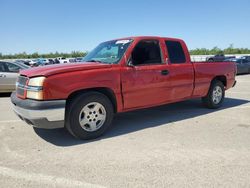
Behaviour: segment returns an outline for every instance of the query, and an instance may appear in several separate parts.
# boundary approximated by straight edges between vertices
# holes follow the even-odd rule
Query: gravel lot
[[[237,77],[238,82],[235,88],[231,89],[227,92],[224,107],[218,110],[212,110],[204,108],[199,100],[192,100],[145,110],[136,111],[117,115],[115,119],[113,128],[102,138],[90,142],[75,140],[63,129],[51,130],[42,130],[34,129],[18,119],[11,110],[9,95],[1,95],[0,100],[0,183],[1,187],[133,187],[234,187],[250,187],[250,75],[242,75]]]

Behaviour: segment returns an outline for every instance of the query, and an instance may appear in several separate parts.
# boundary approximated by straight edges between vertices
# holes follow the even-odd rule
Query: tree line
[[[211,49],[203,48],[198,48],[191,50],[190,49],[190,54],[193,55],[209,55],[226,54],[250,54],[250,49],[246,48],[235,48],[234,49],[233,44],[229,44],[231,45],[227,48],[223,49],[221,49],[216,46]]]
[[[49,53],[39,54],[38,52],[30,54],[26,53],[26,52],[14,54],[9,54],[5,55],[1,53],[0,54],[0,59],[28,59],[47,58],[51,58],[62,57],[69,58],[84,57],[87,53],[88,52],[77,51],[73,51],[70,53],[61,53],[57,52],[53,53]],[[234,48],[232,43],[228,48],[222,49],[218,48],[217,46],[212,48],[213,49],[202,48],[198,48],[191,50],[190,49],[190,54],[193,55],[207,55],[226,54],[250,54],[250,49],[246,48]]]
[[[77,51],[73,51],[70,53],[61,53],[57,52],[53,53],[46,53],[40,54],[37,52],[31,54],[25,53],[27,52],[12,54],[4,54],[0,53],[0,59],[29,59],[46,58],[52,58],[61,57],[70,58],[83,57],[88,53],[86,52]]]

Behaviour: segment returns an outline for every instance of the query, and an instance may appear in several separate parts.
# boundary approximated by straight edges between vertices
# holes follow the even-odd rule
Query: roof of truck
[[[167,37],[153,36],[130,36],[132,37],[127,37],[115,39],[113,40],[121,40],[136,39],[153,39],[151,38],[157,39],[161,39],[176,40],[182,40],[182,39]]]

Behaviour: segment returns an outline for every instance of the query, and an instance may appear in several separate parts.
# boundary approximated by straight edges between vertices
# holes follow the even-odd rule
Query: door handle
[[[0,74],[0,77],[6,77],[6,75],[2,74]]]
[[[162,70],[161,72],[162,76],[163,74],[164,76],[169,74],[169,71],[167,70]]]

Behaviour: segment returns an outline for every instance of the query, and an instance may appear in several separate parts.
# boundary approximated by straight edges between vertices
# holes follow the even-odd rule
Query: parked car
[[[15,90],[16,84],[16,80],[19,74],[18,75],[19,70],[27,69],[31,67],[19,62],[12,62],[0,61],[0,93],[9,92],[11,92]]]
[[[48,59],[49,63],[47,64],[56,64],[54,60],[52,59]]]
[[[223,61],[227,61],[229,59],[235,58],[235,56],[226,56],[223,54],[220,54],[210,57],[207,58],[207,61],[214,62]]]
[[[76,62],[83,62],[84,57],[83,59],[83,57],[79,57],[75,58],[76,60]]]
[[[49,60],[47,59],[42,58],[38,58],[37,60],[36,58],[34,65],[33,63],[33,67],[44,66],[49,64]]]
[[[37,60],[33,59],[35,60],[28,60],[28,62],[29,66],[34,67],[37,62]]]
[[[235,61],[235,62],[237,66],[237,74],[239,74],[250,73],[250,60],[243,58],[237,58]]]
[[[30,66],[29,61],[27,60],[23,60],[19,59],[14,61],[17,63],[19,63],[24,64],[28,66]]]
[[[179,39],[155,37],[133,37],[109,41],[102,43],[84,58],[85,63],[77,63],[63,64],[21,71],[21,76],[19,76],[17,83],[17,91],[12,93],[11,100],[15,111],[21,119],[36,127],[49,129],[63,127],[65,126],[72,135],[81,139],[92,139],[100,136],[110,127],[114,114],[118,113],[176,102],[194,98],[202,98],[203,103],[209,108],[217,108],[221,107],[225,95],[225,91],[235,85],[236,65],[232,62],[209,63],[203,62],[191,62],[189,52],[184,41]]]
[[[54,60],[55,64],[60,64],[60,62],[56,57]]]
[[[49,60],[44,58],[40,58],[36,60],[38,61],[37,62],[41,63],[39,64],[48,65],[49,64]]]
[[[68,59],[70,63],[76,63],[76,59],[74,58],[70,58]]]
[[[67,63],[71,63],[68,61],[70,60],[63,57],[57,57],[59,58],[55,58],[62,64]]]
[[[239,58],[244,59],[245,59],[249,61],[250,61],[250,56],[243,56]]]

